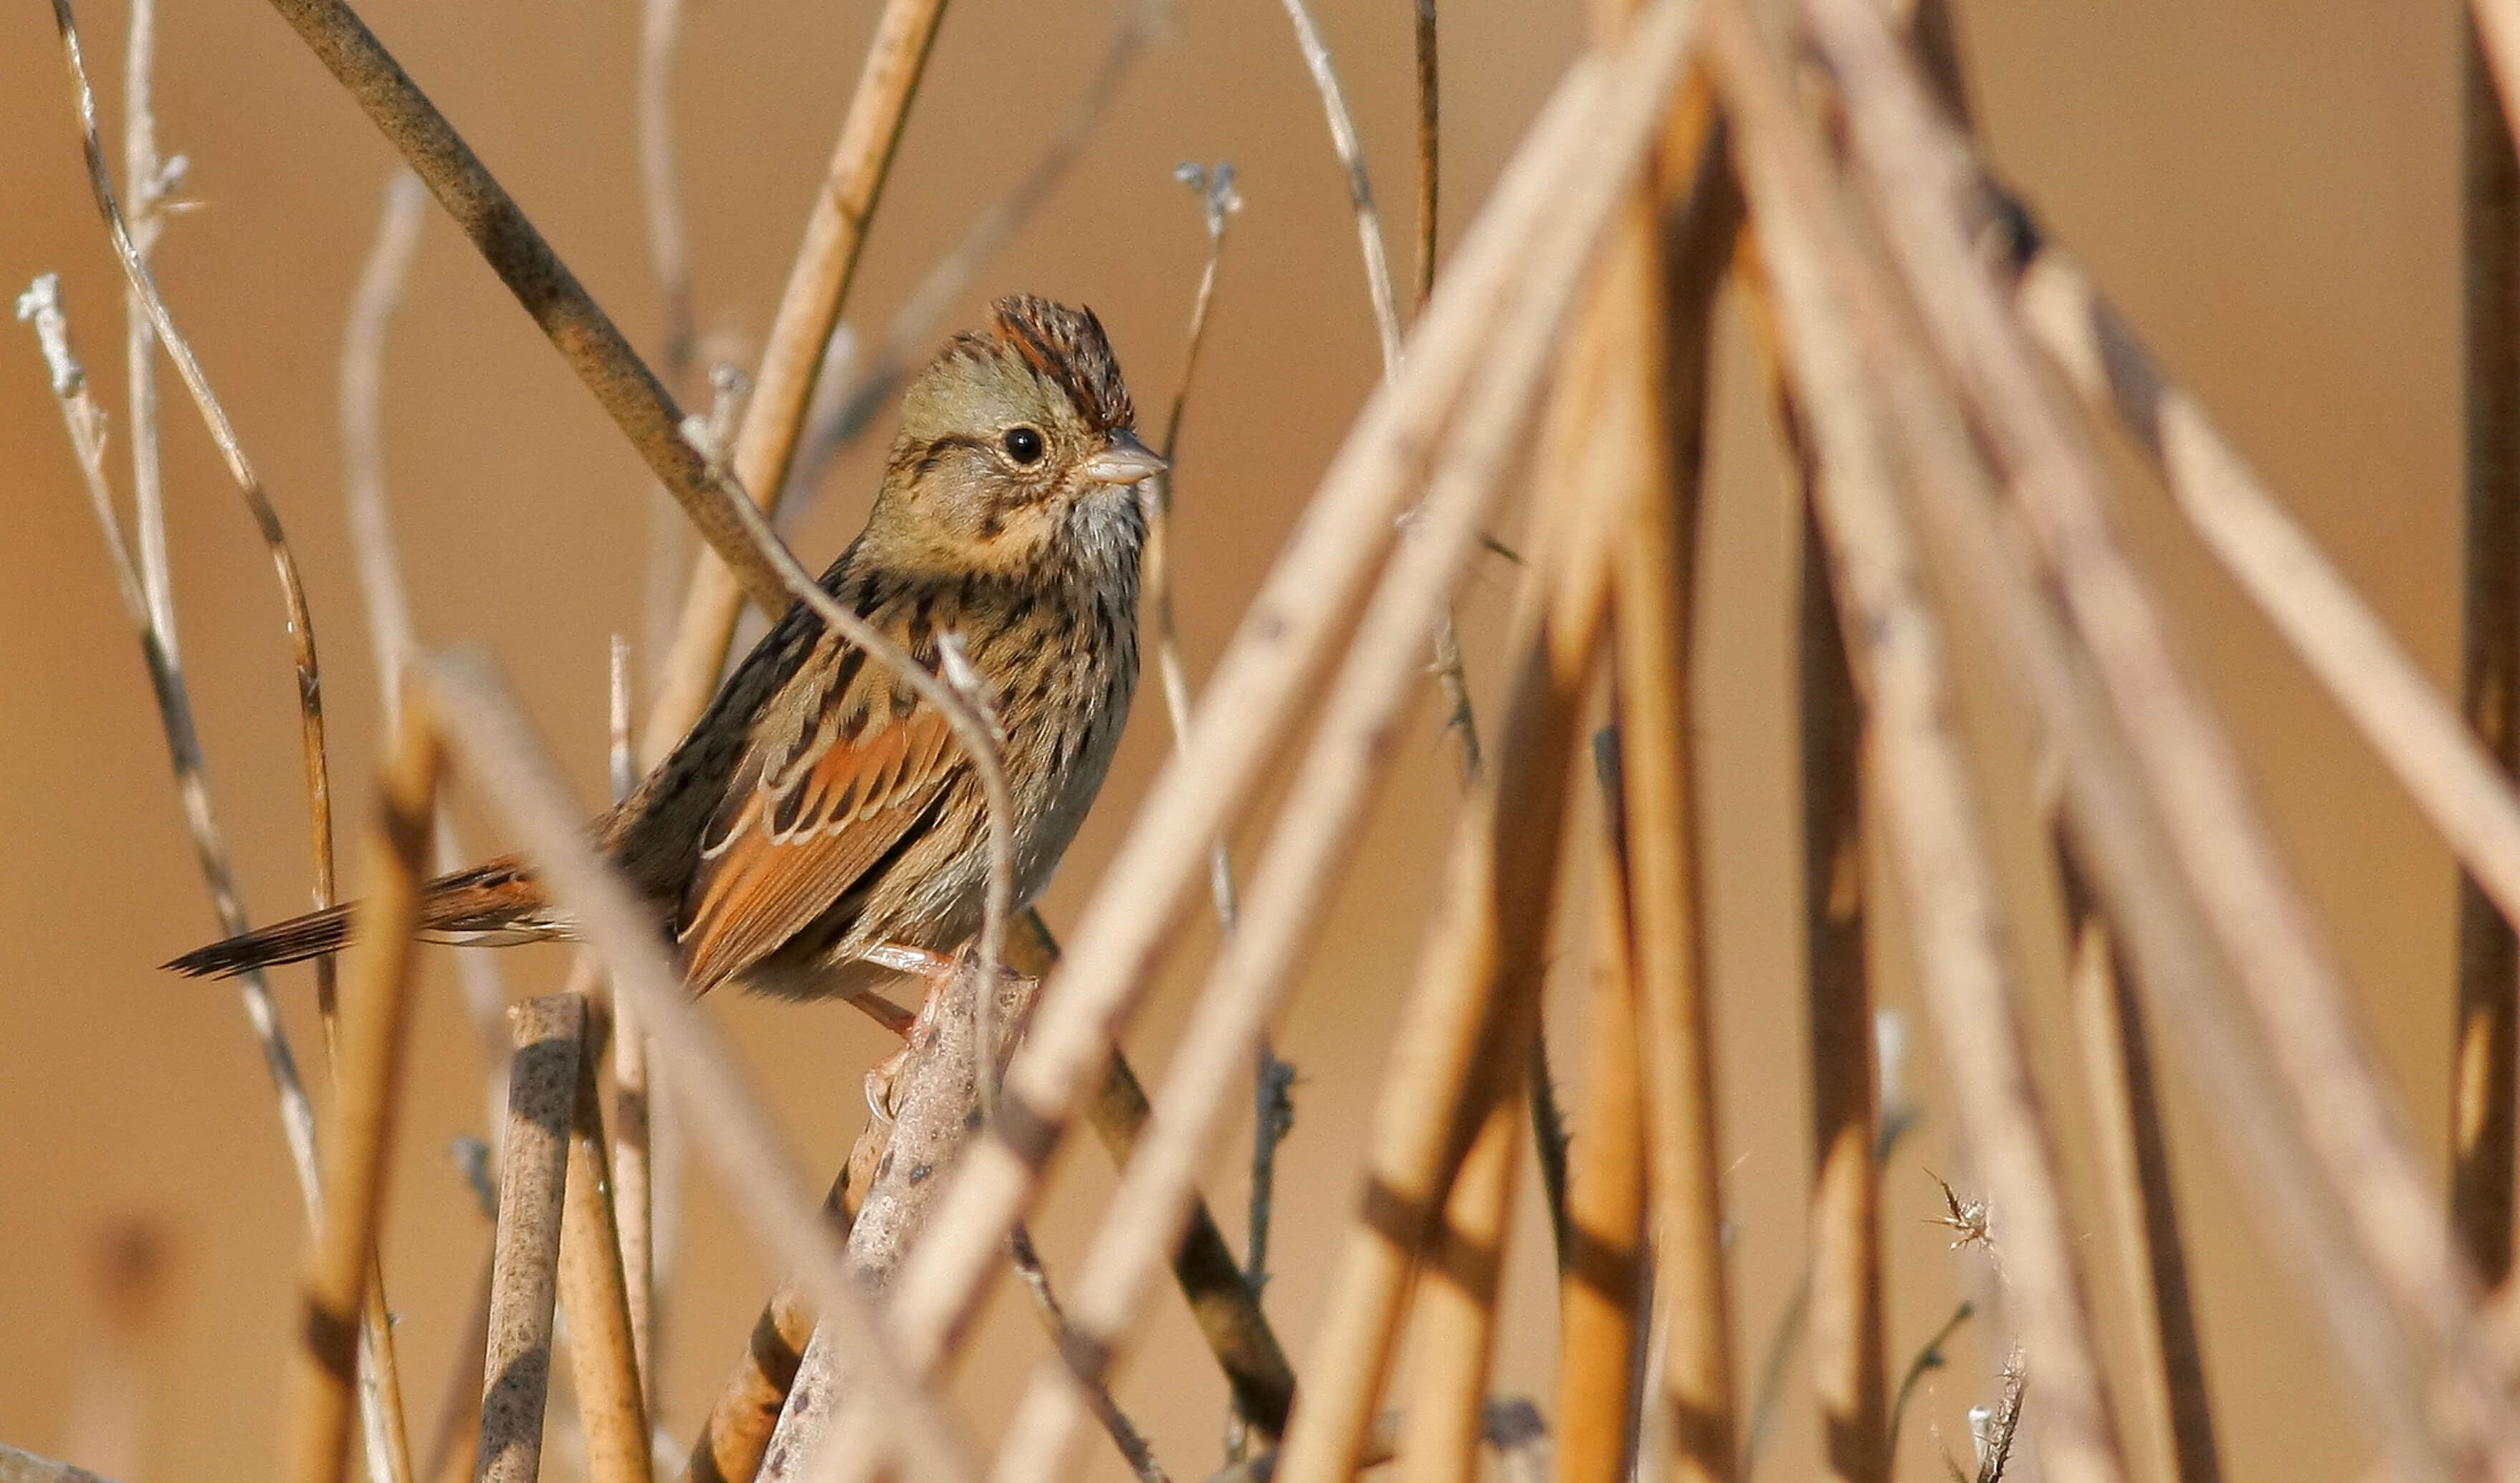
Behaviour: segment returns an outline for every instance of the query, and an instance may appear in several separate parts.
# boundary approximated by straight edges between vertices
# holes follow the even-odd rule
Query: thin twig
[[[1142,1432],[1120,1408],[1106,1384],[1098,1383],[1089,1388],[1088,1401],[1097,1417],[1141,1483],[1171,1483],[1168,1477]],[[1010,1236],[1009,1251],[1012,1264],[1030,1293],[1056,1345],[1077,1342],[1075,1332],[1053,1287],[1045,1266],[1026,1229],[1020,1227]]]
[[[709,1020],[688,1005],[680,978],[655,938],[652,918],[594,853],[582,834],[583,812],[502,687],[476,661],[445,660],[430,665],[429,677],[460,759],[517,831],[537,870],[588,940],[603,954],[615,994],[638,997],[664,1078],[678,1089],[674,1105],[693,1120],[758,1239],[801,1276],[826,1332],[835,1332],[857,1358],[857,1375],[903,1437],[910,1469],[922,1483],[966,1483],[972,1475],[965,1443],[931,1394],[915,1384],[880,1338],[867,1297],[846,1269],[844,1254],[796,1171],[796,1163]]]
[[[1895,1461],[1896,1445],[1910,1401],[1926,1374],[1946,1367],[1949,1361],[1943,1347],[1974,1315],[1974,1305],[1963,1299],[1934,1334],[1917,1351],[1904,1372],[1894,1395],[1888,1419],[1886,1450]]]
[[[1440,90],[1437,0],[1413,0],[1417,121],[1417,230],[1413,317],[1422,312],[1434,285],[1439,225]]]
[[[126,396],[135,528],[142,584],[149,598],[151,617],[170,653],[180,658],[165,525],[160,457],[157,365],[158,339],[144,298],[128,286],[124,294]],[[173,198],[188,167],[183,156],[162,161],[158,156],[154,100],[157,0],[131,0],[127,21],[123,95],[124,178],[133,184],[127,218],[134,251],[144,265],[149,262],[166,216],[182,204]]]
[[[1573,290],[1572,270],[1608,210],[1620,155],[1612,151],[1577,202],[1557,202],[1552,188],[1569,183],[1560,153],[1579,139],[1604,147],[1639,143],[1681,39],[1674,28],[1645,43],[1616,78],[1620,112],[1601,117],[1595,64],[1583,63],[1548,108],[1447,276],[1390,396],[1426,394],[1432,374],[1470,350],[1462,332],[1502,316],[1510,320],[1479,351],[1481,377],[1426,495],[1420,522],[1374,597],[1233,934],[1208,978],[1168,1072],[1149,1139],[1133,1159],[1069,1299],[1072,1319],[1104,1345],[1120,1339],[1164,1250],[1222,1114],[1223,1089],[1237,1077],[1282,994],[1287,970],[1305,946],[1380,764],[1433,621],[1470,545],[1504,453],[1515,444],[1552,325]],[[1250,726],[1194,733],[1189,757],[1167,777],[1149,813],[1171,831],[1140,831],[1132,845],[1169,865],[1127,896],[1100,898],[1009,1082],[1036,1111],[1054,1104],[1020,1080],[1029,1059],[1041,1065],[1089,992],[1121,998],[1105,1013],[1116,1019],[1133,985],[1095,973],[1105,962],[1083,946],[1100,936],[1146,957],[1222,817],[1219,752],[1246,779],[1258,758],[1239,751]],[[1054,1475],[1079,1421],[1063,1371],[1045,1369],[1017,1411],[1000,1465]],[[1387,504],[1350,514],[1329,503],[1359,494],[1344,482],[1372,469],[1360,455],[1400,425],[1395,409],[1378,397],[1346,455],[1304,530],[1320,532],[1347,514],[1353,540],[1387,529]],[[986,1145],[959,1184],[948,1214],[996,1211],[968,1191],[1020,1205],[1029,1190],[982,1186],[1015,1150]],[[1318,621],[1319,606],[1275,593],[1276,578],[1253,618],[1287,626]],[[1288,553],[1280,573],[1332,572],[1353,548],[1337,542]],[[1233,700],[1250,678],[1231,652],[1206,702],[1254,716]],[[1516,254],[1545,221],[1566,235],[1534,246],[1530,272],[1513,274]],[[1064,1053],[1092,1055],[1106,1030],[1095,1027]],[[1156,881],[1170,881],[1172,905],[1148,902]],[[1527,290],[1536,302],[1495,296],[1508,287]],[[1656,18],[1673,28],[1686,17],[1672,8]]]
[[[657,1371],[660,1350],[655,1340],[656,1282],[652,1172],[653,1085],[651,1077],[645,1026],[634,1002],[614,995],[612,1053],[615,1112],[609,1177],[632,1345],[645,1412],[652,1421],[660,1390]],[[615,634],[610,646],[608,759],[613,797],[617,804],[636,785],[636,771],[632,717],[632,677],[628,640]]]
[[[1614,94],[1636,103],[1634,114],[1596,115],[1603,74],[1583,61],[1500,182],[1418,332],[1418,344],[1399,377],[1375,393],[1210,681],[1206,703],[1238,723],[1196,731],[1188,753],[1167,766],[1087,909],[1058,983],[1010,1070],[1006,1090],[1037,1119],[1018,1144],[993,1139],[974,1151],[894,1298],[893,1313],[912,1364],[932,1366],[967,1321],[999,1244],[1036,1192],[1038,1171],[1064,1124],[1101,1081],[1112,1035],[1143,988],[1181,907],[1188,880],[1285,735],[1291,698],[1327,660],[1328,642],[1354,611],[1366,577],[1388,544],[1414,460],[1478,364],[1488,319],[1518,282],[1522,246],[1557,199],[1554,188],[1628,164],[1677,59],[1680,37],[1665,33],[1616,68]],[[1606,189],[1599,205],[1558,214],[1576,228],[1564,253],[1578,256],[1607,210]],[[1248,1039],[1237,1043],[1221,1078],[1232,1078],[1248,1053]],[[1248,906],[1232,943],[1254,940]]]
[[[291,1372],[283,1475],[294,1483],[333,1483],[342,1475],[360,1359],[361,1323],[371,1282],[407,1044],[416,925],[443,753],[433,724],[425,714],[406,715],[381,786],[379,818],[363,853],[368,884],[349,960],[348,996],[340,1013],[324,1182],[329,1195],[324,1223],[305,1263],[302,1337]]]
[[[673,105],[673,73],[682,31],[683,0],[643,0],[636,86],[636,117],[646,233],[652,269],[664,316],[658,362],[662,381],[679,394],[686,388],[696,356],[696,321]]]

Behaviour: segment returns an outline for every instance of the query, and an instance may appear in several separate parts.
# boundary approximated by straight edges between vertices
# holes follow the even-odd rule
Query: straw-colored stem
[[[1501,1087],[1489,1075],[1492,1101],[1461,1162],[1428,1251],[1418,1293],[1409,1392],[1399,1445],[1400,1483],[1475,1483],[1485,1397],[1497,1340],[1499,1298],[1525,1121],[1515,1086],[1522,1078],[1509,1075]],[[1515,1065],[1523,1057],[1507,1051]]]
[[[878,1332],[868,1297],[847,1270],[844,1251],[797,1173],[796,1162],[712,1025],[688,1003],[680,976],[655,940],[652,917],[594,853],[582,834],[585,812],[567,792],[546,748],[538,742],[504,689],[476,661],[441,660],[428,673],[460,759],[513,826],[541,877],[605,961],[615,994],[637,996],[663,1077],[676,1089],[675,1108],[692,1119],[738,1209],[764,1247],[798,1274],[825,1328],[834,1330],[857,1358],[854,1372],[902,1438],[909,1470],[921,1483],[967,1483],[972,1475],[967,1444],[931,1393],[912,1379]]]
[[[2221,1467],[2144,1016],[2104,924],[2065,849],[2059,848],[2071,945],[2067,974],[2096,1143],[2106,1168],[2109,1201],[2127,1271],[2127,1291],[2146,1303],[2149,1321],[2136,1324],[2137,1371],[2154,1416],[2155,1464],[2174,1483],[2219,1483]]]
[[[2493,83],[2471,22],[2462,30],[2462,167],[2465,441],[2461,706],[2480,742],[2505,775],[2520,769],[2520,160],[2493,94]],[[2488,1287],[2501,1283],[2512,1268],[2515,1133],[2520,1133],[2520,1090],[2514,1039],[2520,1037],[2520,937],[2471,876],[2462,876],[2459,895],[2457,1007],[2452,1048],[2451,1220],[2468,1259]]]
[[[415,1475],[428,1483],[472,1483],[477,1458],[495,1244],[482,1266],[468,1326],[457,1344],[454,1373],[448,1378],[424,1469]]]
[[[784,610],[788,598],[775,569],[744,540],[743,531],[707,493],[713,481],[705,461],[681,433],[682,414],[673,399],[477,157],[350,8],[338,0],[273,0],[276,8],[429,188],[714,548],[740,572],[744,591],[771,610]]]
[[[742,1357],[723,1386],[695,1443],[687,1466],[686,1483],[749,1483],[757,1471],[814,1328],[813,1313],[798,1281],[784,1279],[755,1321]],[[832,1185],[823,1207],[843,1238],[874,1174],[872,1157],[860,1179],[860,1151],[883,1143],[884,1125],[871,1120],[853,1146],[851,1158]]]
[[[1810,418],[1824,543],[1852,661],[1865,692],[1870,771],[1910,912],[1921,981],[1941,1034],[1964,1131],[2001,1200],[2001,1241],[2029,1350],[2040,1356],[2043,1463],[2056,1483],[2113,1483],[2124,1476],[2047,1139],[1999,946],[2002,920],[1968,772],[1956,737],[1938,625],[1921,605],[1921,586],[1895,493],[1890,453],[1871,409],[1866,368],[1826,327],[1845,310],[1821,249],[1828,189],[1822,152],[1741,0],[1709,0],[1708,37],[1767,270],[1777,295],[1787,364]]]
[[[1185,754],[1166,767],[1086,910],[1058,981],[1009,1073],[1007,1095],[1032,1114],[1019,1138],[991,1140],[975,1150],[948,1197],[946,1212],[905,1275],[892,1311],[912,1363],[931,1366],[968,1317],[1001,1240],[1036,1193],[1039,1172],[1068,1119],[1101,1083],[1112,1035],[1135,1003],[1176,922],[1188,882],[1284,739],[1292,699],[1327,662],[1329,640],[1346,627],[1408,494],[1416,461],[1478,364],[1487,323],[1517,284],[1523,246],[1562,186],[1610,178],[1631,162],[1677,63],[1686,12],[1658,8],[1649,37],[1605,74],[1588,60],[1579,66],[1504,176],[1442,282],[1399,376],[1377,389],[1211,679],[1205,703],[1238,724],[1199,730]],[[1578,255],[1608,207],[1606,189],[1597,210],[1563,212],[1576,231],[1566,253]],[[1635,107],[1607,121],[1596,114],[1598,89]]]
[[[1618,495],[1624,526],[1613,555],[1617,591],[1615,656],[1620,685],[1622,785],[1634,893],[1638,1022],[1647,1101],[1647,1156],[1662,1345],[1661,1393],[1648,1399],[1665,1413],[1678,1476],[1694,1481],[1729,1478],[1736,1459],[1730,1298],[1726,1281],[1714,1054],[1704,959],[1690,666],[1700,494],[1705,465],[1714,304],[1742,216],[1740,198],[1722,162],[1720,141],[1700,125],[1686,201],[1656,243],[1653,206],[1642,188],[1623,224],[1623,246],[1607,270],[1618,312],[1661,333],[1640,333],[1628,346],[1618,435],[1635,444]],[[1673,110],[1662,167],[1708,105],[1694,85]]]
[[[652,1453],[608,1166],[609,1154],[598,1091],[596,1049],[588,1046],[580,1056],[568,1143],[559,1270],[559,1297],[569,1320],[573,1389],[585,1440],[591,1483],[650,1483]]]
[[[799,440],[827,346],[835,331],[876,206],[945,7],[945,0],[886,0],[767,339],[731,458],[735,476],[765,512],[775,513]],[[764,591],[728,547],[714,536],[695,566],[671,651],[663,657],[642,739],[642,760],[652,766],[684,734],[714,693],[742,600],[747,595],[775,614],[788,606],[786,592]]]
[[[433,727],[425,716],[407,716],[381,786],[380,816],[364,851],[369,892],[363,899],[335,1056],[335,1096],[326,1130],[326,1214],[305,1268],[301,1339],[291,1372],[283,1475],[293,1483],[331,1483],[342,1475],[355,1398],[363,1309],[372,1285],[376,1233],[382,1214],[407,1039],[414,929],[443,755]]]
[[[476,1470],[477,1483],[534,1483],[539,1471],[549,1381],[569,1145],[587,1027],[585,998],[565,993],[526,1000],[512,1010],[512,1036],[516,1051],[503,1153]]]
[[[1571,1151],[1568,1214],[1572,1238],[1560,1268],[1559,1302],[1561,1331],[1555,1477],[1563,1483],[1622,1483],[1634,1428],[1632,1371],[1643,1317],[1642,1247],[1645,1191],[1642,1074],[1638,1041],[1635,950],[1616,756],[1602,759],[1603,816],[1593,852],[1596,912],[1589,991],[1583,1019],[1585,1067]],[[1623,607],[1613,617],[1624,625]]]
[[[2353,1026],[2345,983],[2256,813],[2229,743],[2176,662],[2161,618],[2105,518],[2104,477],[2082,430],[2051,401],[2029,340],[1984,271],[1978,238],[1943,205],[1966,197],[1980,173],[1868,4],[1816,0],[1807,7],[1847,105],[1854,157],[1878,206],[1887,241],[1933,337],[1982,419],[2103,690],[2129,724],[2127,738],[2147,782],[2156,791],[2182,869],[2219,934],[2335,1190],[2353,1215],[2355,1232],[2399,1303],[2441,1354],[2459,1453],[2500,1475],[2520,1478],[2520,1417],[2498,1367],[2480,1347],[2471,1314],[2473,1280],[2435,1213],[2435,1200],[2393,1103]]]

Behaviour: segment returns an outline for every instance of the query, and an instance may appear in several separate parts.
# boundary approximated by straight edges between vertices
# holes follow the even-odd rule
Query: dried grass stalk
[[[348,993],[342,1007],[335,1059],[335,1094],[326,1135],[326,1215],[305,1266],[303,1336],[292,1369],[289,1427],[283,1447],[285,1476],[296,1483],[331,1483],[343,1473],[359,1363],[361,1320],[369,1292],[407,1041],[415,928],[443,754],[433,726],[425,714],[406,715],[381,786],[380,816],[365,850],[368,885],[348,965]]]
[[[1490,1090],[1490,1105],[1462,1160],[1428,1251],[1416,1304],[1409,1401],[1403,1415],[1399,1459],[1401,1483],[1473,1483],[1498,1326],[1497,1303],[1507,1255],[1525,1116],[1511,1074]]]
[[[558,1278],[560,1300],[569,1320],[573,1386],[593,1483],[650,1483],[652,1452],[609,1174],[609,1155],[597,1085],[598,1047],[589,1045],[580,1054],[569,1134]]]
[[[2154,1458],[2162,1476],[2178,1483],[2219,1483],[2221,1468],[2144,1017],[2113,944],[2065,850],[2059,850],[2072,947],[2068,974],[2085,1074],[2120,1248],[2127,1263],[2127,1291],[2148,1308],[2148,1321],[2135,1324],[2138,1373],[2156,1420]]]
[[[1849,648],[1865,692],[1872,771],[1912,921],[1921,977],[1940,1028],[1965,1132],[1999,1193],[2002,1247],[2028,1348],[2039,1356],[2046,1421],[2040,1436],[2048,1475],[2061,1483],[2113,1483],[2124,1476],[2043,1125],[2000,955],[2001,920],[1968,773],[1953,735],[1938,627],[1926,609],[1894,489],[1890,452],[1874,420],[1864,366],[1826,327],[1844,314],[1819,237],[1829,199],[1822,154],[1740,0],[1709,0],[1708,42],[1730,116],[1738,133],[1737,157],[1782,322],[1787,363],[1811,420],[1823,533]]]
[[[1585,1068],[1572,1144],[1568,1210],[1572,1239],[1562,1257],[1559,1289],[1561,1336],[1556,1416],[1558,1438],[1556,1475],[1564,1483],[1621,1483],[1634,1437],[1633,1370],[1644,1318],[1642,1240],[1645,1206],[1644,1101],[1639,1038],[1634,937],[1616,750],[1605,746],[1598,755],[1603,816],[1592,853],[1596,909],[1583,1041]],[[1629,613],[1621,607],[1612,615],[1622,630]]]
[[[775,512],[806,419],[814,388],[910,106],[944,10],[944,0],[886,0],[758,366],[732,455],[734,475],[765,512]],[[789,605],[787,592],[761,588],[742,554],[730,552],[695,512],[695,521],[711,540],[695,568],[671,650],[662,661],[642,741],[642,762],[652,766],[684,734],[713,695],[742,599],[747,596],[775,614]]]

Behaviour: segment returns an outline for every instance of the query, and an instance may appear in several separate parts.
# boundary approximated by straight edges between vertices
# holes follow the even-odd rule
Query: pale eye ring
[[[1031,465],[1042,457],[1045,447],[1043,436],[1039,430],[1029,426],[1019,426],[1009,429],[1002,436],[1001,443],[1007,454],[1019,465]]]

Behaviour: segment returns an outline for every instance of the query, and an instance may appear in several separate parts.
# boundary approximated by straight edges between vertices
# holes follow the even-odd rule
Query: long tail
[[[554,916],[537,882],[519,861],[507,857],[432,879],[424,890],[419,934],[427,938],[498,943],[543,939],[565,934],[565,924]],[[300,916],[201,948],[162,966],[193,977],[228,977],[255,968],[302,961],[342,949],[352,936],[356,903]]]

